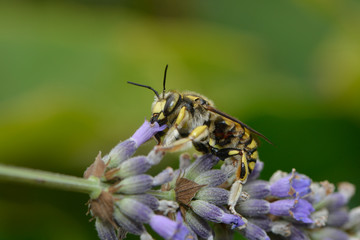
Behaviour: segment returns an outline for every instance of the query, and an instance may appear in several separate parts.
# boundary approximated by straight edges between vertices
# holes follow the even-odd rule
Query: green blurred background
[[[150,85],[161,91],[164,66],[169,64],[167,85],[169,89],[196,91],[212,99],[218,108],[242,120],[271,139],[276,146],[262,142],[259,153],[266,166],[261,178],[267,179],[278,169],[290,172],[293,167],[317,181],[326,180],[335,183],[347,180],[360,187],[359,169],[360,104],[360,2],[353,0],[275,0],[243,1],[233,0],[220,3],[214,0],[202,1],[78,1],[0,1],[0,163],[40,169],[80,176],[100,150],[105,154],[122,139],[126,139],[149,116],[153,92],[126,84],[131,81]],[[51,239],[98,239],[92,223],[88,223],[89,216],[85,216],[87,195],[16,184],[0,182],[0,239]],[[153,174],[166,165],[177,166],[176,154],[169,154],[159,168],[153,169]],[[139,153],[145,154],[155,144],[153,140],[141,148]],[[359,192],[351,201],[352,206],[359,205]]]

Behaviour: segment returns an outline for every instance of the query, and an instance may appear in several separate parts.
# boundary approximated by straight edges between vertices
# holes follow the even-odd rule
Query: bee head
[[[180,98],[181,98],[179,93],[171,91],[165,94],[165,89],[166,77],[168,66],[167,64],[164,72],[163,89],[161,96],[159,94],[156,90],[149,86],[131,82],[127,83],[132,84],[138,86],[147,88],[151,90],[155,93],[156,97],[156,98],[152,106],[152,117],[150,121],[152,123],[157,122],[161,125],[167,122],[167,118],[175,109],[179,102]]]
[[[151,123],[157,122],[161,125],[165,123],[166,123],[167,119],[168,116],[172,114],[178,105],[179,102],[181,97],[179,93],[171,91],[167,93],[165,93],[163,98],[157,99],[155,99],[155,100],[152,107],[152,114]]]

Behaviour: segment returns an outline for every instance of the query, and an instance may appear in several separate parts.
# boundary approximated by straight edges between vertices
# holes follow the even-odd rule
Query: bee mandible
[[[153,87],[131,82],[127,82],[137,86],[148,88],[156,94],[155,99],[152,105],[152,112],[151,123],[157,122],[160,125],[166,124],[168,128],[163,131],[156,134],[155,137],[161,146],[168,151],[173,152],[187,149],[193,145],[195,149],[204,154],[210,153],[225,161],[229,159],[236,165],[235,180],[231,187],[228,203],[229,209],[233,214],[239,215],[235,210],[235,206],[242,193],[242,187],[246,182],[249,175],[253,170],[259,157],[257,149],[258,144],[254,135],[258,135],[271,143],[265,136],[250,127],[237,119],[215,108],[213,102],[200,94],[189,92],[165,91],[166,76],[168,65],[166,65],[163,83],[163,90],[161,96]]]

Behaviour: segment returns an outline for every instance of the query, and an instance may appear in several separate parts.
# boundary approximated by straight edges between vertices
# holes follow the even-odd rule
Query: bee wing
[[[246,128],[251,132],[257,135],[265,140],[269,143],[273,145],[273,144],[269,139],[259,132],[255,130],[239,120],[217,109],[211,106],[207,105],[203,105],[205,109],[220,115],[233,121],[241,125],[242,127]]]

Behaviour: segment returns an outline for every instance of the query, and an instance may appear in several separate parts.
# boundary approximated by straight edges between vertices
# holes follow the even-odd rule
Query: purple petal
[[[311,192],[310,188],[311,180],[307,176],[293,172],[287,176],[280,179],[270,185],[271,195],[279,197],[286,197],[299,195],[301,197]]]
[[[236,228],[244,225],[245,223],[242,218],[236,215],[224,213],[221,218],[221,223],[228,224],[232,224],[231,229],[235,229]]]
[[[301,221],[305,223],[313,223],[312,219],[310,217],[311,212],[314,212],[314,209],[311,204],[307,201],[303,199],[299,199],[297,203],[290,209],[290,215],[292,215],[296,220]]]
[[[277,216],[290,216],[294,218],[295,220],[300,221],[306,223],[311,223],[313,222],[310,217],[311,212],[315,211],[311,204],[307,201],[303,199],[293,200],[295,199],[283,199],[285,200],[280,200],[270,203],[270,213]]]
[[[186,225],[185,225],[181,215],[181,212],[179,211],[176,216],[176,222],[178,223],[177,230],[175,234],[172,239],[176,240],[193,239],[193,237],[190,232]]]
[[[150,219],[150,223],[149,223],[153,230],[156,232],[165,239],[172,239],[170,238],[174,235],[177,228],[177,223],[164,216],[160,215],[152,215],[154,216]]]
[[[158,123],[156,122],[153,124],[152,124],[146,120],[145,121],[139,129],[135,132],[131,138],[136,142],[136,146],[138,147],[147,141],[152,137],[158,132],[163,130],[168,126],[164,125],[160,127]]]
[[[186,239],[184,238],[189,235],[189,231],[185,225],[184,226],[181,216],[177,215],[177,221],[175,222],[164,216],[158,215],[153,215],[150,221],[150,225],[155,232],[156,232],[165,239],[180,240]]]
[[[292,180],[291,185],[299,195],[301,197],[306,195],[310,193],[311,191],[310,187],[311,183],[312,182],[310,178],[305,175],[296,173]]]

